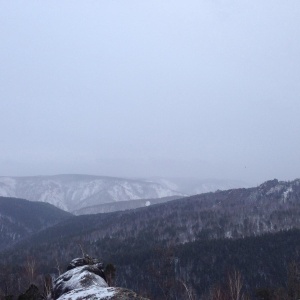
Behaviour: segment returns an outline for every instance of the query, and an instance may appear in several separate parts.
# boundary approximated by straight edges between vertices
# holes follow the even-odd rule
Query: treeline
[[[268,299],[262,297],[263,293],[270,295],[275,299],[275,294],[281,295],[282,299],[295,299],[289,295],[296,295],[300,298],[300,279],[298,271],[298,264],[300,260],[300,230],[293,230],[274,234],[269,234],[261,236],[235,240],[226,239],[222,240],[199,241],[169,248],[158,248],[151,250],[126,252],[122,255],[111,256],[111,260],[115,262],[119,271],[123,274],[129,269],[126,280],[136,285],[132,288],[154,291],[159,281],[152,278],[161,278],[158,275],[165,271],[169,262],[168,276],[164,276],[166,282],[173,281],[175,287],[186,285],[196,295],[196,299],[209,299],[208,297],[214,290],[223,290],[222,299],[226,299],[224,295],[228,293],[228,278],[235,272],[239,273],[243,283],[241,293],[251,299]],[[173,289],[175,294],[170,299],[189,299],[177,295]],[[118,278],[119,284],[125,284],[120,274]],[[143,274],[141,279],[135,276],[134,274]]]
[[[1,276],[0,285],[2,297],[14,296],[14,300],[32,284],[37,285],[42,295],[46,289],[45,281],[49,283],[49,278],[53,278],[64,272],[67,265],[73,258],[81,256],[83,251],[90,255],[101,259],[107,265],[112,262],[116,269],[115,285],[129,288],[150,299],[192,299],[212,299],[283,299],[290,300],[300,296],[300,274],[299,270],[300,254],[300,230],[292,230],[279,233],[234,240],[229,239],[196,241],[182,245],[164,245],[152,243],[148,236],[141,236],[134,240],[121,240],[106,238],[100,241],[66,239],[56,243],[42,244],[21,249],[16,252],[7,253],[2,257]],[[232,293],[238,293],[237,298],[232,298]],[[235,292],[229,282],[235,285]]]

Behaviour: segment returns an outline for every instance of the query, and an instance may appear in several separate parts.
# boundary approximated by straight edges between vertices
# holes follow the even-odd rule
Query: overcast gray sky
[[[157,176],[240,179],[255,184],[267,179],[294,179],[300,175],[300,0],[247,0],[154,0],[34,1],[0,0],[0,139],[0,175],[40,175],[66,173],[79,173],[118,176]]]

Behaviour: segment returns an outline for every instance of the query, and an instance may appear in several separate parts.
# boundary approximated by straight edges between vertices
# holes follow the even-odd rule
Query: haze
[[[113,176],[144,177],[158,176],[236,179],[256,184],[268,179],[288,180],[300,177],[300,117],[300,1],[276,1],[166,0],[136,1],[4,1],[0,1],[0,97],[1,127],[0,168],[2,176],[46,175],[64,173],[81,173]]]

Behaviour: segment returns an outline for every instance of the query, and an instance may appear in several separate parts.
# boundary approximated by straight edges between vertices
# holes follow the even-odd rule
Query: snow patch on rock
[[[75,289],[69,292],[68,292],[57,299],[58,300],[83,300],[87,299],[92,300],[97,300],[97,299],[101,300],[105,300],[109,299],[115,295],[115,293],[114,288],[101,288],[101,289],[94,287],[90,287],[92,288],[84,289]]]
[[[92,258],[85,254],[84,258],[79,258],[72,260],[68,267],[69,270],[56,279],[52,291],[52,299],[57,300],[83,300],[87,299],[100,300],[107,300],[111,299],[118,300],[129,300],[133,299],[140,300],[150,300],[141,297],[132,291],[126,289],[115,287],[109,287],[106,282],[103,270],[103,264],[96,259]]]

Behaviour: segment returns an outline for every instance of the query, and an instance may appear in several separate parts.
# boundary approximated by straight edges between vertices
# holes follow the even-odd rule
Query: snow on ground
[[[289,187],[283,194],[283,203],[285,203],[288,197],[289,193],[291,193],[293,191],[292,187]]]

